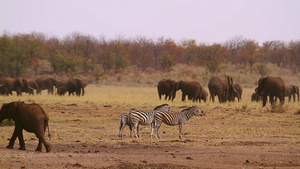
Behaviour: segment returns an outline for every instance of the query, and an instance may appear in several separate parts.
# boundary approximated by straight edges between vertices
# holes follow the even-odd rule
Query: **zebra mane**
[[[161,107],[169,105],[168,106],[170,105],[167,104],[164,104],[160,105],[154,108],[154,110],[156,110]]]
[[[180,112],[182,112],[190,110],[194,108],[195,108],[197,107],[193,105],[193,106],[185,109]]]

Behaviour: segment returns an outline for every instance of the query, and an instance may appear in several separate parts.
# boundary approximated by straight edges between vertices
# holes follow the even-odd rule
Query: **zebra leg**
[[[119,130],[119,137],[123,137],[122,133],[126,125],[122,122],[122,121],[121,119]]]
[[[138,123],[134,123],[133,126],[134,137],[137,138],[138,138],[137,130],[138,126]]]
[[[151,123],[151,131],[150,138],[153,138],[154,129],[155,127],[155,123],[153,123],[155,122]]]
[[[161,125],[162,124],[158,122],[157,124],[156,122],[154,129],[154,133],[156,138],[160,138],[159,135],[158,131]]]
[[[132,137],[132,124],[130,124],[132,123],[128,124],[130,129],[130,137]]]
[[[137,135],[139,138],[139,124],[137,124]]]
[[[179,124],[179,139],[182,139],[182,132],[183,124]]]

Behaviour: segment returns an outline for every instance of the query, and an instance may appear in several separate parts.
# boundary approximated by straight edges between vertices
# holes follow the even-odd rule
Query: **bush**
[[[264,64],[260,64],[256,66],[256,72],[262,76],[267,76],[271,74],[271,70]]]
[[[5,119],[6,120],[3,120],[0,126],[14,126],[15,125],[14,121]]]

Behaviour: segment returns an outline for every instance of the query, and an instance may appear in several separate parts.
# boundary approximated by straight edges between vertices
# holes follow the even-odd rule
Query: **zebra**
[[[129,113],[124,113],[120,115],[120,122],[119,133],[119,137],[123,137],[123,134],[122,133],[124,129],[126,126],[127,125],[129,126],[130,132],[130,137],[132,137],[132,127],[129,120]]]
[[[159,129],[162,123],[164,123],[171,126],[178,125],[179,125],[179,138],[182,139],[182,130],[183,126],[189,119],[195,115],[196,116],[202,116],[204,112],[196,107],[197,106],[192,106],[177,113],[161,112],[157,112],[155,116],[154,125],[152,125],[152,130],[154,130],[154,134],[156,138],[160,138],[158,133],[158,129]]]
[[[153,111],[145,112],[140,110],[132,109],[131,110],[129,114],[129,120],[132,126],[132,130],[134,131],[134,137],[139,137],[139,124],[143,125],[147,125],[149,124],[153,125],[154,119],[155,114],[158,112],[170,112],[170,106],[167,104],[163,104],[161,105],[156,107]],[[153,131],[151,127],[151,133],[150,137],[154,136],[153,135]]]

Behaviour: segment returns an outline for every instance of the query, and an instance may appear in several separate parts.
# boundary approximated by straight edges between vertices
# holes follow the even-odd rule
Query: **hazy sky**
[[[6,31],[13,34],[18,33],[25,33],[40,32],[50,36],[55,36],[61,38],[74,32],[91,35],[97,37],[103,36],[109,39],[114,39],[119,37],[128,38],[133,38],[141,36],[155,40],[160,37],[171,38],[176,41],[180,41],[186,39],[195,39],[199,43],[222,43],[236,36],[240,36],[260,42],[275,40],[282,40],[288,42],[294,40],[300,40],[300,0],[0,0],[0,35]]]

